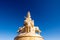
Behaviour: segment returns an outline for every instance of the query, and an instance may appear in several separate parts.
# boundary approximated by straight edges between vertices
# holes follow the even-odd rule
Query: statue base
[[[16,36],[14,40],[44,40],[40,35],[31,33],[23,33],[21,34],[17,36]]]

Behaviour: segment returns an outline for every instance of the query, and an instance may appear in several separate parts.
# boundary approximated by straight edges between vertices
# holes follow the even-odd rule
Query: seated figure
[[[18,33],[24,33],[25,31],[24,32],[24,27],[19,27]]]
[[[40,34],[41,31],[40,31],[38,27],[35,27],[35,32],[39,34]]]

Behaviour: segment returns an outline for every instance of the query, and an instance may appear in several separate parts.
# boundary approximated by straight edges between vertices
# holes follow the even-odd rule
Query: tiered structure
[[[43,39],[40,34],[40,32],[41,32],[37,26],[34,26],[34,20],[31,19],[30,13],[29,10],[26,18],[24,21],[24,23],[23,27],[20,27],[18,31],[18,35],[16,36],[14,40],[43,40]]]

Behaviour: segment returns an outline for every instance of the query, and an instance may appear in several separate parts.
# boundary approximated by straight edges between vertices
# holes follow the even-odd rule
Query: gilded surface
[[[29,10],[26,18],[24,21],[24,24],[22,28],[21,26],[18,30],[18,34],[15,38],[14,40],[43,40],[43,39],[40,34],[40,32],[41,32],[37,26],[34,26],[34,20],[31,19],[30,13]]]

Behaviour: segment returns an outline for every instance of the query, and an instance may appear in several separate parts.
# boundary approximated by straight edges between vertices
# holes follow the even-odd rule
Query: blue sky
[[[39,26],[40,30],[42,31],[41,34],[44,39],[45,40],[60,40],[60,0],[0,0],[0,40],[14,40],[14,38],[17,34],[17,31],[19,27],[23,26],[24,20],[25,19],[24,16],[26,16],[28,11],[32,12],[31,13],[32,18],[35,22],[35,26]]]

